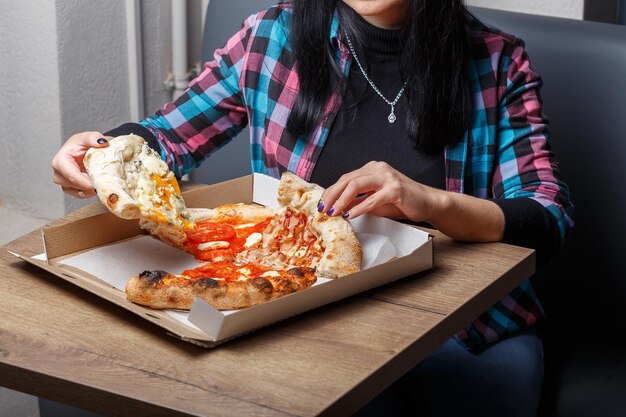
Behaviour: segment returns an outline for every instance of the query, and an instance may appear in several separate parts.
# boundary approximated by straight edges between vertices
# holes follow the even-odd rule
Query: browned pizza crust
[[[293,268],[287,271],[283,271],[280,276],[258,277],[243,281],[227,281],[210,278],[197,278],[187,279],[176,276],[163,271],[146,271],[132,278],[128,283],[125,290],[127,299],[132,302],[158,309],[175,309],[190,310],[195,297],[200,297],[215,308],[221,310],[239,309],[259,304],[312,286],[317,281],[312,268]]]
[[[307,182],[294,174],[289,172],[284,172],[281,176],[278,191],[277,201],[282,207],[291,206],[306,213],[309,216],[313,216],[318,215],[317,206],[323,192],[324,188],[316,184]]]
[[[336,278],[353,273],[357,272],[361,269],[362,255],[362,250],[359,242],[350,223],[342,218],[317,214],[311,220],[311,228],[319,235],[324,246],[324,251],[317,267],[317,275],[329,278]]]

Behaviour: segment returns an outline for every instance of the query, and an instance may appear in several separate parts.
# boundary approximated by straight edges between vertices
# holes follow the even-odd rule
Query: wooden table
[[[504,244],[462,244],[429,229],[435,236],[435,268],[431,270],[267,327],[212,349],[201,348],[166,335],[162,329],[59,278],[17,259],[4,250],[0,250],[0,385],[110,416],[306,416],[323,415],[348,416],[414,366],[456,332],[535,271],[535,251]],[[31,255],[43,252],[39,232],[33,232],[2,247]],[[103,212],[100,204],[92,204],[57,221],[53,225]]]

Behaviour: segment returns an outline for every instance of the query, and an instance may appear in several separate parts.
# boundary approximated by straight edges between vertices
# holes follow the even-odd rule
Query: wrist
[[[431,188],[429,194],[428,192],[429,197],[425,213],[424,220],[433,225],[436,225],[440,223],[440,219],[448,217],[452,211],[454,206],[454,200],[452,194],[446,191],[433,188]]]

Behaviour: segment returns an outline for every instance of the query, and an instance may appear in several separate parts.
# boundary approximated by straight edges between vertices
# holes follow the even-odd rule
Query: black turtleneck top
[[[444,152],[431,155],[417,150],[405,127],[405,114],[406,98],[403,94],[394,108],[394,113],[397,119],[394,123],[389,123],[388,118],[391,108],[368,83],[355,60],[353,59],[342,104],[336,116],[323,149],[312,173],[311,182],[327,187],[335,183],[342,174],[358,169],[370,161],[383,161],[412,179],[428,186],[445,189]],[[403,86],[400,71],[400,31],[381,29],[370,24],[357,14],[353,13],[357,31],[361,34],[361,48],[355,51],[369,78],[389,101],[393,101]]]

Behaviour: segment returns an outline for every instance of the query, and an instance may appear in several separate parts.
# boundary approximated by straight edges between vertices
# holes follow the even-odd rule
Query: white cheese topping
[[[243,224],[234,226],[235,229],[239,229],[252,227],[256,225],[255,223],[245,223],[247,224]]]
[[[243,268],[239,268],[238,271],[247,277],[250,277],[251,273],[251,271],[250,269],[246,267],[241,267]]]
[[[245,248],[248,248],[256,244],[261,241],[262,237],[263,237],[261,233],[257,232],[255,232],[248,236],[244,245]]]
[[[214,241],[212,242],[208,242],[199,244],[198,247],[199,250],[211,250],[222,249],[226,249],[230,247],[230,243],[226,241]]]

